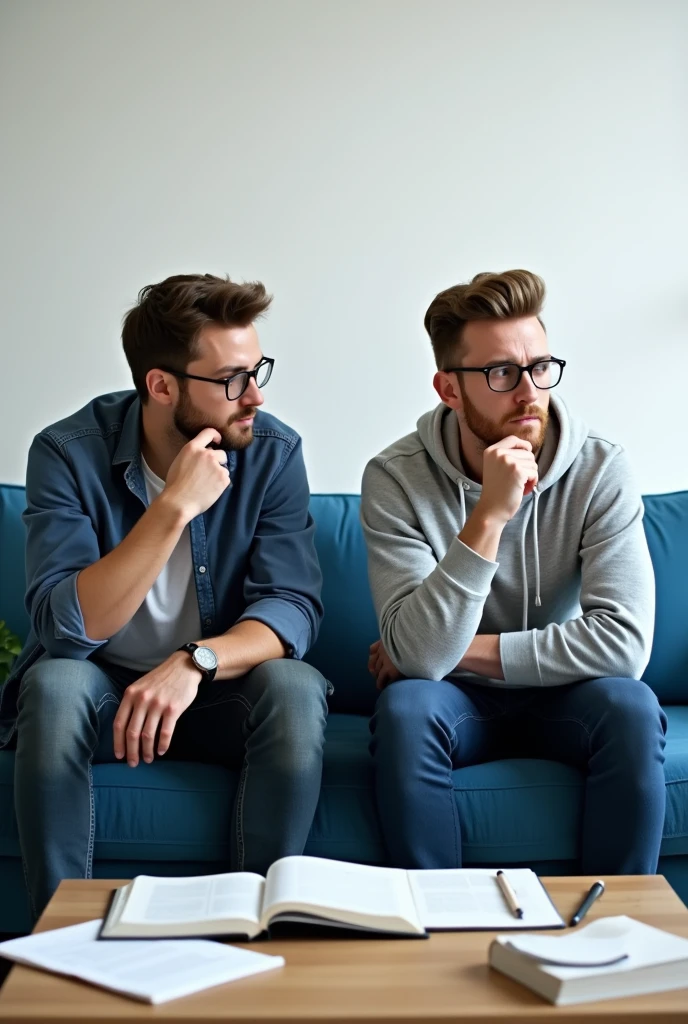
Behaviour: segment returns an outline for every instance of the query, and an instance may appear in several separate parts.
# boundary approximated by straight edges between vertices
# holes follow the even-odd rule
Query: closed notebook
[[[115,893],[101,933],[102,939],[207,936],[237,936],[253,938],[265,933],[319,929],[324,935],[343,928],[354,932],[424,938],[432,930],[535,928],[563,927],[562,921],[537,876],[527,868],[509,871],[508,876],[525,914],[522,920],[515,918],[506,905],[493,869],[459,869],[415,871],[368,866],[319,858],[294,856],[281,859],[271,866],[266,877],[249,873],[232,873],[191,878],[165,878],[139,876]]]
[[[533,935],[499,936],[490,945],[489,962],[492,967],[528,987],[556,1005],[569,1005],[591,1001],[654,993],[688,986],[688,940],[652,927],[625,916],[602,918],[566,936]]]

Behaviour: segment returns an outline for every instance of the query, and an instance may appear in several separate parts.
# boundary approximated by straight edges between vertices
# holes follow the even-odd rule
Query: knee
[[[608,734],[627,747],[630,753],[635,757],[658,746],[663,749],[667,723],[666,717],[655,694],[647,684],[641,681],[629,678],[607,678],[594,681],[594,685],[604,706],[603,718],[606,724]]]
[[[274,709],[284,720],[292,717],[299,721],[325,721],[327,710],[326,700],[327,682],[318,670],[308,664],[297,660],[279,659],[260,664],[251,674],[252,684],[258,687],[260,700]]]
[[[407,742],[422,735],[426,726],[436,719],[436,711],[435,686],[431,680],[405,679],[389,685],[383,690],[378,700],[371,724],[371,731],[378,736],[383,735],[402,738]]]
[[[71,714],[74,708],[84,703],[89,691],[89,686],[97,670],[90,662],[71,659],[54,659],[46,656],[30,667],[22,678],[18,701],[19,712],[40,713],[53,719],[66,711]]]

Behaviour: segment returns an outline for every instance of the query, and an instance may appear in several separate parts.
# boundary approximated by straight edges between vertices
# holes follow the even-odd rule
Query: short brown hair
[[[544,329],[540,315],[545,299],[545,282],[534,273],[520,268],[500,273],[485,272],[478,274],[468,283],[453,286],[439,293],[429,306],[424,319],[424,326],[431,340],[438,369],[443,369],[456,360],[463,329],[467,323],[478,320],[503,319],[530,316],[537,316]]]
[[[151,369],[165,365],[182,372],[194,358],[199,334],[203,327],[211,323],[229,327],[247,327],[266,312],[272,300],[261,282],[237,284],[226,278],[206,274],[172,276],[159,283],[144,287],[139,293],[137,302],[126,315],[123,322],[122,339],[125,354],[131,370],[135,386],[143,403],[148,399],[146,376]]]

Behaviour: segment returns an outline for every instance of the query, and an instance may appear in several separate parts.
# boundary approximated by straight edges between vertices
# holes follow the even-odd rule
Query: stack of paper
[[[568,1005],[594,1000],[652,993],[679,988],[688,987],[688,940],[646,925],[625,916],[599,919],[582,929],[564,936],[533,935],[499,936],[491,943],[489,959],[491,966],[535,991],[556,1005]]]
[[[115,942],[99,942],[97,938],[102,922],[97,920],[77,925],[15,939],[0,943],[0,955],[16,962],[75,977],[116,992],[150,1003],[157,1004],[211,987],[284,966],[284,959],[206,940],[123,940]]]

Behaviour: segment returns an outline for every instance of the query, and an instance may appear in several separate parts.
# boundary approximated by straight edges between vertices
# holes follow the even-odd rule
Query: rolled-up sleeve
[[[97,537],[90,518],[85,514],[74,475],[65,452],[46,433],[36,436],[29,452],[26,487],[27,507],[23,517],[27,529],[26,560],[27,585],[26,606],[35,633],[40,643],[51,656],[84,660],[107,641],[95,641],[87,637],[77,594],[77,579],[79,572],[99,559],[100,553]]]
[[[291,657],[301,659],[316,640],[323,612],[321,600],[322,578],[314,543],[315,525],[309,510],[310,495],[300,438],[289,453],[267,489],[251,546],[249,569],[244,585],[245,609],[239,620],[253,619],[264,623],[279,636]]]

